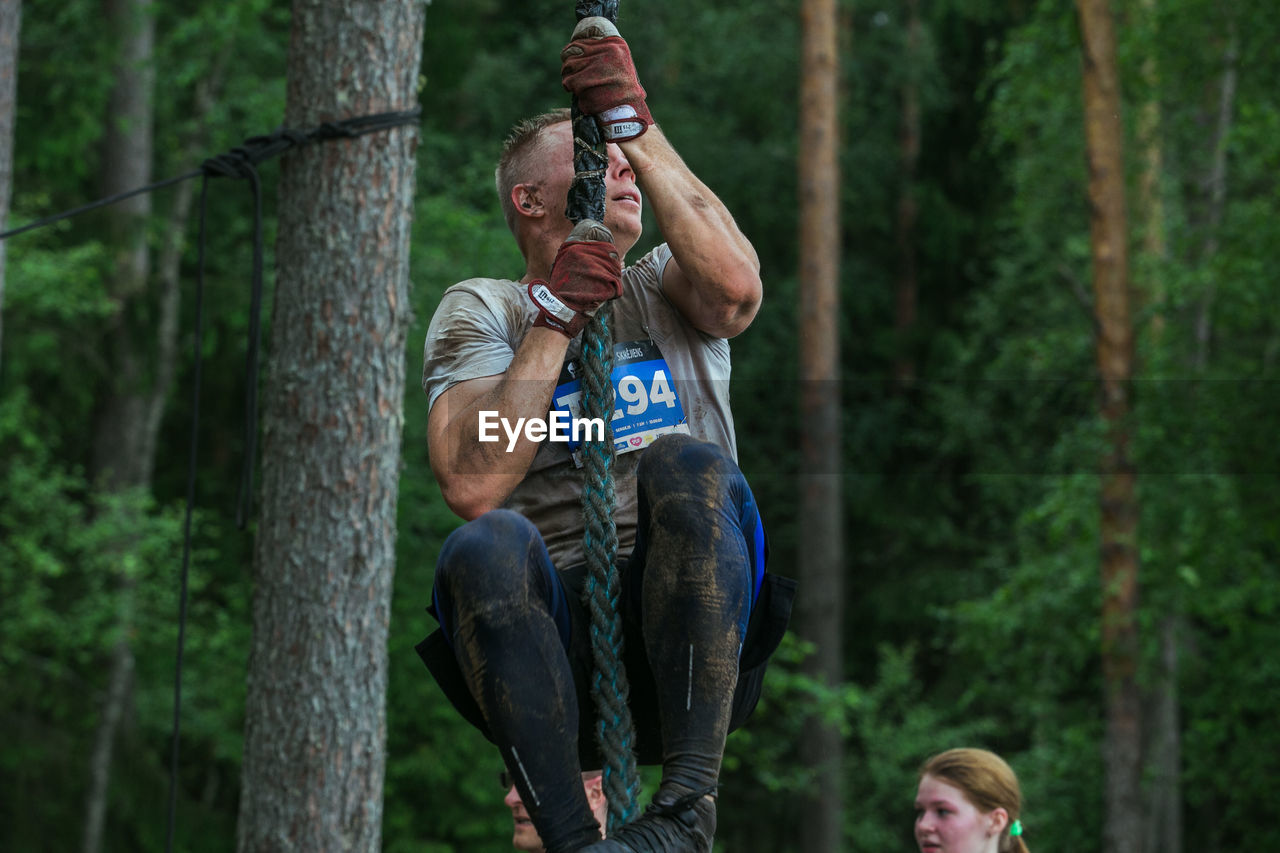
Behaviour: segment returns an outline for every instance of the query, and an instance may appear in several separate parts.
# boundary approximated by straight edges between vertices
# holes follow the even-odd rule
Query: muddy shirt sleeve
[[[432,319],[425,342],[422,385],[432,407],[443,392],[454,385],[468,380],[504,373],[515,355],[511,311],[505,291],[511,289],[510,283],[491,280],[472,280],[458,284],[446,291]]]
[[[628,267],[624,279],[624,285],[634,286],[637,291],[637,298],[643,302],[648,301],[656,297],[665,298],[662,282],[666,267],[672,256],[667,244],[662,243],[646,254],[635,263]]]

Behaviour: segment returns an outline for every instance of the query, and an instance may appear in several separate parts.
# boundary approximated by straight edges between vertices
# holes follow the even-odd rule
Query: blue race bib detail
[[[662,435],[673,432],[688,433],[689,429],[686,415],[675,389],[669,366],[652,340],[616,343],[614,347],[614,367],[610,375],[615,397],[611,425],[616,454],[631,452],[646,447]],[[580,381],[578,377],[579,365],[576,361],[566,363],[553,396],[553,409],[567,412],[570,418],[582,418]],[[577,463],[581,465],[578,452],[581,442],[570,442],[569,447]]]

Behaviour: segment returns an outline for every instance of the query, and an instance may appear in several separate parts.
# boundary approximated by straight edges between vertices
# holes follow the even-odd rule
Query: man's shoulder
[[[523,285],[514,280],[477,277],[458,282],[445,290],[433,312],[428,331],[428,348],[434,343],[441,345],[453,338],[460,336],[468,340],[491,339],[500,341],[514,350],[520,331],[530,324],[535,309],[526,295]]]
[[[423,386],[432,405],[447,388],[462,381],[502,373],[508,366],[524,332],[532,322],[533,303],[524,295],[523,286],[512,280],[478,277],[461,281],[446,289],[432,316],[424,345]]]
[[[472,277],[458,282],[448,287],[442,296],[442,301],[460,296],[471,296],[480,298],[484,300],[499,299],[505,300],[523,292],[524,285],[510,279],[483,277]]]
[[[628,279],[641,287],[660,292],[662,278],[667,264],[672,256],[668,245],[664,242],[651,249],[634,263],[627,266],[624,271],[624,280]]]
[[[518,323],[527,312],[525,304],[530,302],[525,294],[524,285],[512,280],[481,277],[476,277],[454,283],[444,291],[433,313],[434,321],[455,325],[454,321],[485,317],[505,323]]]

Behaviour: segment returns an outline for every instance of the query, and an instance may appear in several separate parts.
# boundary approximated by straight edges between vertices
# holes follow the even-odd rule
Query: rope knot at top
[[[270,134],[251,137],[229,151],[206,159],[200,169],[205,175],[217,177],[250,178],[256,174],[255,166],[296,147],[300,147],[314,140],[357,136],[356,132],[349,129],[344,130],[336,123],[327,123],[310,131],[304,131],[288,128],[280,128]]]
[[[201,165],[200,169],[204,175],[213,177],[250,178],[257,173],[254,167],[255,161],[245,147],[236,147],[227,152],[206,159]]]

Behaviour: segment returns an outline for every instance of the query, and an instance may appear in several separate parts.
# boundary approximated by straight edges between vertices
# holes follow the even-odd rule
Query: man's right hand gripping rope
[[[553,263],[549,281],[535,280],[528,284],[529,296],[540,311],[533,325],[551,328],[572,339],[577,335],[603,303],[621,296],[621,259],[608,228],[593,220],[585,219],[577,224],[567,239],[561,244]]]

